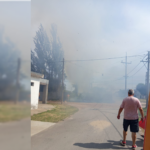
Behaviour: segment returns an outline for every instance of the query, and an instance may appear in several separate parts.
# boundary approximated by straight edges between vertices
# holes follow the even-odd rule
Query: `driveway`
[[[0,149],[3,150],[29,150],[31,149],[30,140],[30,118],[25,119],[11,122],[4,123],[0,123]]]

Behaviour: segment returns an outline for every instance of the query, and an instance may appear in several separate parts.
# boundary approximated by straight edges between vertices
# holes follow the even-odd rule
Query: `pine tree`
[[[51,49],[50,42],[45,30],[44,29],[42,25],[40,25],[39,29],[36,33],[36,37],[35,35],[34,40],[35,47],[34,51],[31,52],[31,69],[34,69],[31,71],[36,71],[36,72],[44,74],[44,76],[46,76],[47,66],[48,61],[52,60],[51,59]]]
[[[34,38],[35,49],[31,51],[31,70],[36,72],[44,74],[44,77],[49,80],[49,91],[56,91],[60,88],[62,79],[62,62],[61,62],[63,58],[63,51],[61,43],[58,37],[57,36],[57,29],[54,24],[51,27],[51,42],[49,39],[47,34],[42,25],[40,25],[40,26],[37,32],[36,31],[36,35]]]

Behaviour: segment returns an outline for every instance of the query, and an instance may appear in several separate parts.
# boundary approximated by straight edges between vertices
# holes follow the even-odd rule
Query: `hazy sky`
[[[92,59],[96,59],[112,57],[122,57],[126,55],[126,51],[128,56],[145,54],[150,48],[149,42],[150,40],[150,2],[145,0],[144,1],[136,0],[129,1],[129,0],[124,1],[114,0],[85,0],[81,1],[77,0],[75,1],[63,0],[65,1],[57,0],[32,0],[30,8],[30,2],[0,2],[0,13],[4,15],[0,15],[0,26],[4,31],[4,38],[7,37],[14,43],[21,53],[22,58],[25,68],[21,69],[25,72],[30,70],[30,48],[34,48],[33,38],[41,22],[50,37],[51,24],[55,24],[57,27],[57,31],[65,53],[65,60],[75,60],[79,59],[83,60]],[[78,84],[81,91],[90,88],[90,86],[99,86],[117,90],[124,87],[124,74],[125,68],[121,61],[125,61],[123,57],[122,59],[79,62],[65,62],[65,71],[68,77],[68,82]],[[131,76],[137,72],[137,74],[128,79],[128,88],[134,88],[138,82],[145,83],[145,75],[146,69],[142,63],[128,76]],[[141,61],[142,57],[129,57],[127,61],[132,62],[128,67],[128,73]],[[137,71],[143,66],[143,67],[138,73]],[[30,11],[32,6],[32,12]]]
[[[62,43],[65,54],[65,60],[88,59],[95,59],[113,57],[121,57],[126,55],[126,51],[129,56],[135,55],[144,54],[150,49],[149,40],[150,42],[150,2],[145,0],[146,1],[134,0],[130,1],[128,0],[124,1],[114,0],[88,0],[78,1],[80,0],[72,1],[66,0],[62,1],[58,0],[31,0],[32,12],[32,37],[35,37],[35,32],[38,28],[39,24],[42,23],[50,37],[50,32],[52,22],[57,25],[58,35]],[[112,88],[118,90],[119,88],[124,89],[124,78],[123,78],[125,70],[124,64],[120,62],[125,59],[117,59],[115,60],[108,60],[88,62],[79,62],[65,63],[65,70],[68,76],[68,80],[72,83],[77,83],[82,90],[88,87],[93,80],[99,83],[99,86]],[[128,88],[134,88],[136,84],[140,82],[145,83],[145,75],[146,69],[143,65],[143,67],[135,76],[128,78]],[[131,57],[127,59],[130,63],[132,60],[132,64],[128,65],[128,72],[130,72],[140,61],[142,57]],[[129,76],[137,72],[143,64],[141,63]],[[122,76],[122,80],[116,80],[121,78]],[[33,42],[32,45],[33,48]]]

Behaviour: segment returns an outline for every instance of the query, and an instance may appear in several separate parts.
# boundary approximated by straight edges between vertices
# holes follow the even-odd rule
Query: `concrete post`
[[[45,85],[43,89],[43,92],[42,103],[45,104],[47,103],[48,93],[48,85]]]

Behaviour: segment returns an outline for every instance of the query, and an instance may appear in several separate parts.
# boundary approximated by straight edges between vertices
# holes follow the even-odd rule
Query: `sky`
[[[150,48],[149,42],[150,40],[150,16],[149,1],[144,0],[144,1],[135,0],[131,1],[127,0],[126,1],[112,0],[114,1],[106,0],[100,0],[102,1],[95,0],[71,1],[67,0],[63,1],[57,0],[32,0],[30,5],[30,1],[24,2],[0,2],[0,13],[4,15],[0,15],[0,26],[4,31],[4,40],[6,36],[13,42],[21,53],[22,61],[22,72],[29,74],[30,68],[30,48],[34,49],[33,38],[41,22],[50,38],[50,33],[51,25],[54,24],[57,26],[57,34],[62,44],[64,51],[64,56],[65,60],[82,60],[97,59],[115,57],[125,57],[126,53],[128,56],[139,55],[143,55],[136,57],[128,57],[128,62],[132,63],[128,65],[127,72],[131,72],[128,79],[128,88],[135,88],[138,83],[145,83],[145,78],[146,68],[143,63],[139,63]],[[87,61],[81,62],[82,61],[65,62],[65,71],[67,75],[67,79],[66,82],[68,89],[73,89],[71,85],[73,84],[77,84],[81,92],[85,90],[90,90],[91,87],[96,86],[115,90],[124,89],[124,83],[125,65],[120,61],[125,61],[125,58],[120,59],[106,60]]]
[[[115,57],[125,57],[126,53],[128,56],[139,55],[143,55],[136,57],[128,57],[128,62],[132,62],[128,66],[127,71],[131,73],[130,76],[135,75],[128,78],[128,84],[127,88],[135,88],[138,83],[145,83],[145,77],[146,69],[141,62],[138,67],[131,72],[131,70],[139,63],[150,48],[149,42],[150,40],[150,10],[149,6],[150,2],[145,0],[145,1],[134,0],[130,1],[128,0],[124,1],[114,0],[100,0],[102,1],[95,0],[71,1],[49,0],[51,1],[43,0],[32,0],[31,2],[32,12],[31,10],[32,30],[32,37],[34,37],[37,30],[41,22],[46,30],[48,35],[50,36],[51,23],[57,25],[57,32],[64,49],[65,55],[65,60],[80,60],[97,59]],[[65,63],[65,71],[67,75],[67,81],[69,85],[74,83],[78,85],[81,92],[85,90],[90,88],[90,86],[97,86],[105,88],[109,88],[115,90],[124,89],[125,83],[124,79],[125,69],[125,64],[121,63],[121,61],[125,61],[125,58],[120,59],[83,62],[77,62]],[[33,40],[32,42],[32,48],[34,48]],[[141,68],[140,72],[138,70]]]

